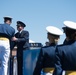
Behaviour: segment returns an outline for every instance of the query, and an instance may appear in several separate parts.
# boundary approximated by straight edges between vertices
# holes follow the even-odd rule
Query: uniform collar
[[[68,42],[67,40],[65,44],[71,44],[75,42],[75,40],[69,40]]]
[[[55,43],[51,43],[50,46],[55,46],[56,44]]]
[[[20,34],[23,30],[20,30],[22,31],[19,31]]]

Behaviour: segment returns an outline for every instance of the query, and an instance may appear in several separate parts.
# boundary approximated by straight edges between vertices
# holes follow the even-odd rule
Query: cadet
[[[0,75],[7,75],[7,71],[9,58],[10,54],[10,41],[13,36],[14,36],[15,32],[14,27],[13,29],[10,25],[12,22],[12,18],[7,16],[8,17],[4,17],[4,24],[0,24]]]
[[[53,75],[62,75],[63,70],[65,70],[65,75],[76,75],[76,39],[75,41],[76,33],[76,23],[75,23],[71,21],[64,21],[64,23],[65,27],[63,29],[65,33],[67,39],[65,44],[64,44],[57,46],[56,51],[56,58],[55,69]],[[75,71],[75,72],[74,73],[74,71]]]
[[[11,40],[15,41],[15,45],[17,45],[17,55],[18,69],[18,75],[24,75],[22,74],[23,72],[23,50],[28,50],[29,48],[29,32],[25,30],[24,31],[24,27],[26,27],[26,26],[23,22],[19,21],[17,21],[17,28],[18,32],[16,33],[14,38]]]
[[[53,26],[48,26],[47,28],[46,26],[47,33],[47,37],[49,41],[49,46],[42,47],[40,51],[40,52],[36,66],[34,71],[33,75],[41,75],[41,71],[43,70],[43,75],[51,75],[54,69],[55,55],[55,49],[58,42],[58,40],[61,34],[62,36],[63,32],[59,29]]]

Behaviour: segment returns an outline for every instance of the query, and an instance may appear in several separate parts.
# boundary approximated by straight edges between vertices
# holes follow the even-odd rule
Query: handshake
[[[14,38],[13,36],[11,40],[13,41],[17,41],[19,39],[17,38],[14,36]]]

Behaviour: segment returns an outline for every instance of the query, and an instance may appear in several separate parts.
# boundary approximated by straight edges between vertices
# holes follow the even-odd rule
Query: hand
[[[14,38],[13,36],[11,40],[13,41],[17,41],[18,40],[14,35]]]

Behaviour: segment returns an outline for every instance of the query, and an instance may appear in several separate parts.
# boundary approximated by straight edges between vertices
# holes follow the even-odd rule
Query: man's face
[[[53,36],[49,33],[47,33],[47,38],[50,42],[51,41],[53,40]]]
[[[12,23],[10,22],[12,21],[8,20],[7,19],[6,24],[10,24],[9,25]]]
[[[60,36],[56,36],[52,34],[47,33],[49,34],[47,34],[47,39],[48,39],[50,43],[55,43],[53,42],[58,41],[59,37]]]
[[[21,26],[17,26],[17,30],[20,31],[24,29],[25,28]]]

